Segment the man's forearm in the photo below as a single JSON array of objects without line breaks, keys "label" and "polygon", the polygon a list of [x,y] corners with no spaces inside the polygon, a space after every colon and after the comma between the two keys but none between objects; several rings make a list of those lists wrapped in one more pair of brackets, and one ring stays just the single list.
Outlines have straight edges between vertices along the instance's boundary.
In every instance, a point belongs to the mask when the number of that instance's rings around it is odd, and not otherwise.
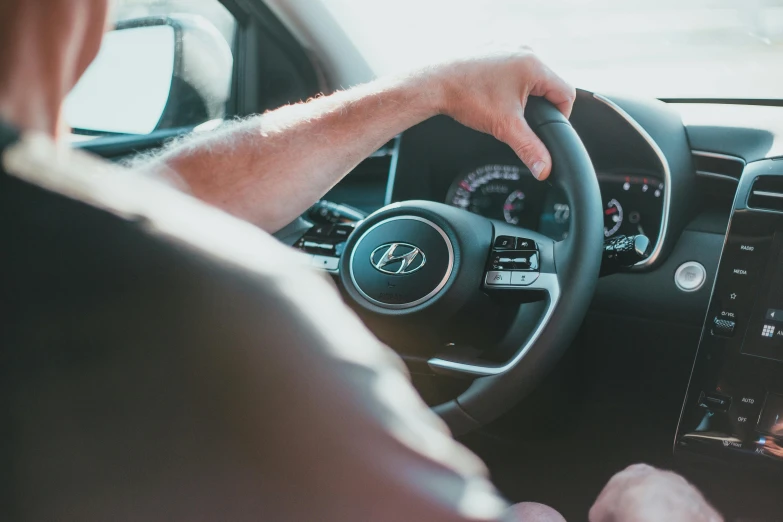
[{"label": "man's forearm", "polygon": [[545,97],[568,117],[575,99],[575,90],[555,74],[527,48],[442,64],[409,75],[381,80],[301,104],[289,106],[228,126],[210,134],[190,137],[166,150],[140,167],[150,170],[173,171],[196,196],[269,231],[276,231],[301,214],[362,160],[395,135],[435,114],[443,113],[476,130],[487,133],[508,144],[538,179],[544,180],[551,172],[552,160],[544,145],[524,120],[524,109],[529,95]]},{"label": "man's forearm", "polygon": [[150,169],[172,169],[195,196],[270,231],[275,231],[293,220],[315,202],[356,165],[390,139],[409,127],[439,112],[441,93],[425,84],[425,78],[412,76],[381,80],[299,104],[288,106],[232,124],[213,133],[191,137],[172,147],[146,165]]}]

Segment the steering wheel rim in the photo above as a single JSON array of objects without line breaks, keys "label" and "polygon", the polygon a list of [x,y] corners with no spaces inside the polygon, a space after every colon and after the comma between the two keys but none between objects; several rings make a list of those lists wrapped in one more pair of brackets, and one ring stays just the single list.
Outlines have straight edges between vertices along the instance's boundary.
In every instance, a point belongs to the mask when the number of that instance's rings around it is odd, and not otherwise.
[{"label": "steering wheel rim", "polygon": [[[456,435],[468,432],[495,419],[512,407],[539,382],[572,341],[586,313],[598,280],[603,242],[602,199],[592,163],[580,139],[566,118],[550,103],[540,98],[529,98],[525,113],[526,120],[548,149],[554,163],[549,182],[563,190],[571,210],[568,239],[557,243],[535,232],[481,217],[463,210],[437,203],[422,201],[403,202],[384,207],[359,225],[347,243],[340,264],[340,273],[346,293],[360,306],[374,313],[393,316],[416,315],[431,321],[445,321],[469,302],[495,290],[485,279],[485,268],[496,238],[505,235],[526,237],[534,240],[538,246],[539,276],[528,286],[506,289],[530,295],[546,296],[547,306],[538,323],[529,334],[516,340],[524,314],[519,314],[506,335],[518,347],[511,358],[503,364],[486,364],[440,354],[428,360],[428,366],[436,373],[458,374],[474,378],[472,384],[457,398],[434,408]],[[446,251],[439,242],[447,244],[451,258],[446,275],[433,292],[407,307],[376,300],[370,295],[395,296],[393,292],[363,291],[355,271],[363,270],[390,287],[410,281],[405,291],[416,292],[418,286],[433,284],[444,272],[432,268],[433,276],[426,276],[424,268],[418,276],[393,279],[400,274],[378,275],[366,266],[378,264],[376,251],[387,252],[390,260],[396,245],[414,246],[408,237],[416,237],[426,242],[428,251]],[[386,235],[377,231],[386,226]],[[427,226],[443,237],[428,231]]]},{"label": "steering wheel rim", "polygon": [[499,375],[491,375],[474,380],[470,388],[453,401],[435,408],[457,434],[469,431],[498,417],[531,391],[560,357],[576,335],[594,294],[601,263],[603,238],[602,203],[599,185],[590,158],[578,135],[558,110],[543,100],[531,98],[525,113],[526,120],[545,144],[553,159],[552,183],[564,191],[571,210],[569,237],[564,241],[555,244],[556,271],[560,294],[555,305],[549,305],[541,325],[530,336],[538,335],[531,343],[529,338],[523,342],[524,364],[516,364]]}]

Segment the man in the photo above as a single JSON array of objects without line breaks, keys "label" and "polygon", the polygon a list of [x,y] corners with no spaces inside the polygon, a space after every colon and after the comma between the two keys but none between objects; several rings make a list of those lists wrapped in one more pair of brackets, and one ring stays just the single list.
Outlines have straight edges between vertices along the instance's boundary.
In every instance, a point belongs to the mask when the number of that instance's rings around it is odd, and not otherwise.
[{"label": "man", "polygon": [[[61,102],[97,53],[107,15],[107,0],[5,0],[0,6],[0,210],[3,235],[0,394],[2,402],[2,520],[475,520],[563,520],[554,510],[537,504],[507,505],[492,486],[480,460],[450,438],[445,426],[425,407],[405,377],[401,362],[366,330],[323,277],[300,265],[300,257],[256,228],[274,232],[298,216],[371,151],[408,127],[440,112],[507,142],[540,180],[550,175],[551,157],[522,118],[527,95],[545,96],[568,116],[575,91],[528,51],[461,61],[373,83],[252,118],[206,136],[189,138],[143,163],[145,170],[173,178],[196,197],[242,219],[238,220],[164,184],[67,150],[51,142],[62,134]],[[613,477],[589,514],[591,520],[721,520],[719,516],[687,482],[673,474],[638,465]]]}]

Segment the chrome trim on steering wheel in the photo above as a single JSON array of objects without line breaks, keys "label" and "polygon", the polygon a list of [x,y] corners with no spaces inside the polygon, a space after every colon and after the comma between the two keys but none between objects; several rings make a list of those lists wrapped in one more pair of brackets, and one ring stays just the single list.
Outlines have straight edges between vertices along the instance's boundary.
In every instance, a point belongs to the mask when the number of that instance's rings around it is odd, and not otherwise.
[{"label": "chrome trim on steering wheel", "polygon": [[660,256],[668,229],[668,225],[671,205],[671,188],[672,178],[669,164],[667,159],[660,147],[645,129],[631,116],[623,109],[613,101],[597,93],[593,93],[594,99],[606,105],[613,110],[628,123],[644,139],[658,158],[663,170],[664,180],[664,195],[661,224],[657,242],[650,256],[644,260],[637,263],[633,268],[641,269],[651,266]]},{"label": "chrome trim on steering wheel", "polygon": [[532,285],[524,287],[512,287],[518,291],[542,290],[547,292],[549,296],[549,302],[546,310],[538,325],[526,342],[513,358],[501,366],[488,366],[462,363],[440,358],[433,358],[428,361],[429,367],[444,369],[479,376],[488,376],[502,374],[515,366],[521,361],[532,346],[539,338],[558,304],[561,292],[557,274],[549,273],[541,273],[539,277]]}]

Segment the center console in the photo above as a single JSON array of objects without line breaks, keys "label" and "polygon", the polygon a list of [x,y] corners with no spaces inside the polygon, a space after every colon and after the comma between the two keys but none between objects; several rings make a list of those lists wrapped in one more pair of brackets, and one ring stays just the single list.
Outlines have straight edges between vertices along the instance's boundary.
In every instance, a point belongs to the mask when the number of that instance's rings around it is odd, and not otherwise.
[{"label": "center console", "polygon": [[749,164],[740,182],[719,267],[675,440],[675,454],[680,458],[715,461],[753,467],[765,467],[783,471],[783,161],[768,160]]}]

